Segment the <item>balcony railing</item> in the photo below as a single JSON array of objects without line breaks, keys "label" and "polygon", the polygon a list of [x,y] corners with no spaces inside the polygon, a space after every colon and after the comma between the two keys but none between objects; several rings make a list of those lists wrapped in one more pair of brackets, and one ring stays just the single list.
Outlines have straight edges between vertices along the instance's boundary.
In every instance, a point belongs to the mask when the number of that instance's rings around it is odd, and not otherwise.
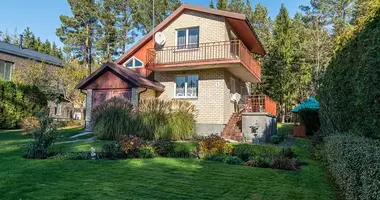
[{"label": "balcony railing", "polygon": [[277,112],[276,111],[277,107],[276,106],[276,102],[274,101],[269,97],[263,94],[258,94],[260,95],[246,95],[245,98],[244,112],[266,112],[276,116]]},{"label": "balcony railing", "polygon": [[148,62],[147,65],[153,67],[156,65],[169,65],[187,63],[196,63],[218,61],[227,61],[232,60],[240,61],[250,72],[255,74],[259,79],[261,74],[259,63],[253,58],[252,54],[245,46],[240,40],[232,40],[230,41],[217,42],[207,43],[202,43],[198,45],[178,46],[173,46],[165,47],[161,49],[157,50],[152,48],[147,50],[147,58]]}]

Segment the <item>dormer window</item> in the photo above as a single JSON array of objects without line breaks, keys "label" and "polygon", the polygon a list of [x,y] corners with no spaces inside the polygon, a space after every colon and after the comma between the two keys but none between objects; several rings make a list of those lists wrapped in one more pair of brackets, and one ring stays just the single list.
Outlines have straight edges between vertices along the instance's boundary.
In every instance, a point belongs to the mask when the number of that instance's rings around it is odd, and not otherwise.
[{"label": "dormer window", "polygon": [[176,41],[177,49],[183,49],[198,48],[199,46],[199,27],[196,27],[192,28],[180,29],[176,30]]},{"label": "dormer window", "polygon": [[129,68],[136,68],[143,67],[143,65],[144,65],[142,61],[135,57],[133,57],[131,58],[123,65]]}]

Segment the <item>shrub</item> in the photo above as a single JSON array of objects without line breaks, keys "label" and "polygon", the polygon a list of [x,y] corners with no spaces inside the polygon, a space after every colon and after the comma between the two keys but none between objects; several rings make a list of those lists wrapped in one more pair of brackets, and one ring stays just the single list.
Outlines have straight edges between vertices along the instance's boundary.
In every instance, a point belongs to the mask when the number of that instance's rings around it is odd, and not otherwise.
[{"label": "shrub", "polygon": [[292,159],[296,156],[295,153],[290,149],[292,148],[282,148],[280,152],[279,151],[279,156],[282,157],[283,157],[287,158]]},{"label": "shrub", "polygon": [[237,145],[233,145],[233,149],[232,150],[231,155],[237,156],[243,160],[243,161],[247,161],[251,159],[253,157],[257,156],[261,153],[270,153],[274,154],[280,152],[280,148],[275,146],[263,145],[243,144],[235,144]]},{"label": "shrub", "polygon": [[139,129],[139,125],[136,121],[136,113],[134,112],[133,105],[128,102],[128,101],[121,98],[116,98],[116,97],[104,102],[94,109],[92,118],[93,122],[93,129],[96,134],[97,138],[107,140],[116,140],[120,138],[125,135],[135,134]]},{"label": "shrub", "polygon": [[359,136],[337,134],[339,135],[328,136],[324,139],[323,154],[328,165],[331,174],[337,185],[343,192],[345,199],[351,200],[356,199],[380,199],[380,175],[379,171],[380,167],[380,142]]},{"label": "shrub", "polygon": [[152,158],[156,156],[155,150],[152,146],[148,145],[145,145],[141,147],[139,151],[139,154],[140,158]]},{"label": "shrub", "polygon": [[168,140],[158,140],[154,142],[153,146],[157,154],[164,157],[168,157],[173,154],[175,147],[175,145],[172,141]]},{"label": "shrub", "polygon": [[224,154],[229,153],[231,152],[233,148],[232,144],[226,141],[218,135],[213,134],[207,137],[206,137],[199,142],[199,149],[200,157],[202,157],[217,154]]},{"label": "shrub", "polygon": [[170,157],[187,158],[192,157],[192,151],[188,146],[180,145],[175,145],[175,147],[172,153],[170,153]]},{"label": "shrub", "polygon": [[273,135],[272,137],[271,135],[270,141],[271,143],[276,144],[280,143],[281,141],[281,137],[278,135]]},{"label": "shrub", "polygon": [[34,131],[34,130],[40,127],[40,123],[38,118],[34,116],[27,116],[21,120],[20,127],[22,129],[26,132],[23,133],[30,135],[28,134],[32,134]]},{"label": "shrub", "polygon": [[276,169],[290,170],[295,171],[299,171],[298,167],[297,169],[297,164],[293,159],[285,157],[277,157],[276,159],[275,157],[270,165],[271,168]]},{"label": "shrub", "polygon": [[123,158],[125,157],[125,153],[122,151],[121,146],[119,142],[115,142],[111,143],[103,145],[102,150],[102,154],[104,158],[112,159],[116,159]]},{"label": "shrub", "polygon": [[124,153],[130,158],[138,158],[140,149],[143,145],[143,140],[140,138],[139,137],[130,135],[131,136],[123,136],[121,140],[120,141],[121,148]]},{"label": "shrub", "polygon": [[206,160],[214,161],[229,164],[239,165],[243,163],[243,160],[236,156],[221,154],[216,154],[214,155],[213,155],[206,157]]},{"label": "shrub", "polygon": [[41,114],[40,119],[40,128],[35,129],[32,133],[33,135],[33,141],[29,143],[27,147],[27,151],[24,156],[26,158],[46,158],[49,156],[48,149],[54,142],[56,138],[56,131],[57,131],[55,126],[53,123],[53,119]]},{"label": "shrub", "polygon": [[28,86],[16,84],[12,82],[8,81],[0,81],[0,129],[4,129],[17,128],[22,119],[28,116],[31,116],[38,112],[43,111],[47,105],[47,101],[46,97],[37,87],[33,86]]}]

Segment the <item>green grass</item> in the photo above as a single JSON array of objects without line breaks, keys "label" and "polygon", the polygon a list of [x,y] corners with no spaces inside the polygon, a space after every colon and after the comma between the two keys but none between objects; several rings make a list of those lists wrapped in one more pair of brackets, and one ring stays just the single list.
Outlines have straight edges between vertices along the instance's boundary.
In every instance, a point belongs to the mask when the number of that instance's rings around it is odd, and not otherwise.
[{"label": "green grass", "polygon": [[[318,200],[336,199],[333,187],[326,177],[325,171],[320,163],[310,160],[308,150],[310,146],[310,141],[303,139],[297,139],[293,149],[310,165],[302,167],[301,172],[296,172],[250,167],[231,165],[209,161],[193,159],[160,158],[148,159],[104,160],[91,161],[71,160],[35,160],[22,158],[22,152],[20,148],[27,144],[31,137],[22,135],[17,131],[0,131],[0,189],[0,199],[258,199],[262,200],[269,199],[309,199]],[[88,150],[92,146],[101,148],[103,141],[89,141],[76,143],[57,145],[53,148],[60,148],[66,151],[79,151]],[[66,129],[61,134],[66,136],[72,134],[73,129]]]},{"label": "green grass", "polygon": [[293,133],[293,123],[277,123],[277,126],[278,132],[283,133],[287,133],[287,135],[292,135]]}]

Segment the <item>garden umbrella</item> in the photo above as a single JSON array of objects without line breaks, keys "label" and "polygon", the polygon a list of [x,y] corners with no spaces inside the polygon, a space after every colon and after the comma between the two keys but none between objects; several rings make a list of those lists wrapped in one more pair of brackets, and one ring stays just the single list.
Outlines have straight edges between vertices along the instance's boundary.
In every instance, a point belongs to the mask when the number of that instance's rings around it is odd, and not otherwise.
[{"label": "garden umbrella", "polygon": [[297,113],[302,110],[304,109],[319,110],[319,103],[315,98],[311,97],[305,100],[291,111],[291,112],[296,113]]}]

